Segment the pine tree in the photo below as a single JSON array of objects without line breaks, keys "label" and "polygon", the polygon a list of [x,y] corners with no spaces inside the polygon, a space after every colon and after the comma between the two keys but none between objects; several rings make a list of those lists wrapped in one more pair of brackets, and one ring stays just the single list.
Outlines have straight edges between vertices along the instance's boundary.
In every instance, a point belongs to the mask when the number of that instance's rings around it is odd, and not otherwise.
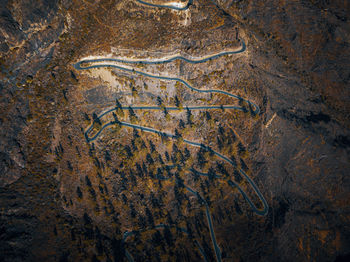
[{"label": "pine tree", "polygon": [[96,113],[93,113],[93,118],[94,122],[98,124],[100,127],[102,124],[99,118]]},{"label": "pine tree", "polygon": [[157,105],[160,106],[161,106],[163,102],[160,96],[157,96]]},{"label": "pine tree", "polygon": [[175,103],[176,107],[180,108],[178,107],[180,107],[180,102],[177,96],[175,96]]},{"label": "pine tree", "polygon": [[122,106],[118,99],[116,97],[116,108],[121,109],[122,109]]}]

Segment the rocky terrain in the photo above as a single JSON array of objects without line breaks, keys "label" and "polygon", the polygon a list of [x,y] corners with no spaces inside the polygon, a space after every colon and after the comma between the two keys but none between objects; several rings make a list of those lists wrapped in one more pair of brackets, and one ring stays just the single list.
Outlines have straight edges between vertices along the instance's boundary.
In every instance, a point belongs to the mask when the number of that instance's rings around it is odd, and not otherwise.
[{"label": "rocky terrain", "polygon": [[[349,133],[350,25],[349,21],[350,5],[345,1],[300,0],[296,1],[254,1],[244,0],[179,2],[175,5],[168,1],[141,2],[136,0],[30,1],[1,0],[0,9],[0,242],[0,261],[321,261],[348,261],[350,254],[350,188]],[[177,56],[195,59],[214,55],[224,51],[236,52],[219,56],[201,63],[190,63],[180,59],[164,63],[130,63],[129,60],[152,61]],[[188,86],[202,90],[222,90],[239,98],[222,94],[191,91]],[[105,57],[123,60],[118,62],[97,62],[92,60]],[[138,109],[134,106],[156,106],[158,110]],[[178,79],[172,80],[140,75],[141,71],[150,75]],[[158,130],[154,133],[141,130],[137,125]],[[176,10],[162,5],[181,6],[185,10]],[[82,71],[76,64],[87,59],[92,61],[82,64]],[[192,146],[185,141],[194,141],[201,146]],[[100,64],[100,68],[83,68]],[[214,107],[197,110],[198,106]]]}]

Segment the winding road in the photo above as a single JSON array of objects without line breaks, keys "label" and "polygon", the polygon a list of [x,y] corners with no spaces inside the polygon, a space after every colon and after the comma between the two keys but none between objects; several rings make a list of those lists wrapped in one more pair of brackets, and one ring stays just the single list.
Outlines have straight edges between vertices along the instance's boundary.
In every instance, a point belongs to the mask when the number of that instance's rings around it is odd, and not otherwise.
[{"label": "winding road", "polygon": [[[136,59],[114,58],[103,58],[82,60],[73,65],[76,70],[84,70],[96,68],[114,68],[118,70],[140,75],[150,78],[168,81],[174,81],[179,82],[191,90],[201,93],[210,93],[223,94],[235,99],[241,100],[247,102],[250,106],[253,114],[259,114],[260,110],[258,106],[249,100],[226,91],[213,89],[199,89],[192,86],[185,80],[180,78],[167,76],[156,75],[126,66],[118,65],[114,63],[120,63],[133,65],[142,64],[159,64],[168,63],[179,60],[192,64],[202,63],[224,56],[242,53],[246,50],[246,43],[241,39],[241,49],[230,51],[225,51],[203,57],[195,58],[191,58],[180,55],[177,55],[161,59]],[[226,179],[227,184],[233,188],[237,188],[248,203],[255,214],[263,216],[267,214],[269,208],[267,202],[255,183],[248,175],[231,160],[227,157],[209,147],[201,143],[184,139],[184,143],[196,147],[202,148],[211,152],[218,157],[238,170],[252,188],[263,205],[262,209],[257,208],[244,190],[235,182],[230,179]],[[175,140],[178,138],[173,134],[164,132],[148,127],[121,121],[118,123],[111,121],[103,125],[99,131],[92,137],[88,137],[94,127],[94,123],[106,115],[117,110],[117,108],[113,107],[98,115],[98,116],[86,130],[84,134],[87,142],[91,142],[97,139],[103,130],[108,127],[114,125],[119,124],[123,126],[168,137]],[[202,196],[196,191],[185,185],[186,189],[197,197],[198,201],[205,206],[208,225],[213,246],[217,261],[221,262],[221,252],[217,242],[210,212],[208,204]],[[225,109],[247,111],[246,108],[233,105],[216,105],[210,106],[205,105],[201,106],[183,106],[191,110],[200,110]],[[168,8],[180,11],[185,10],[192,4],[191,0],[184,6],[174,4],[170,5],[157,5],[139,0],[135,0],[144,5],[161,8]],[[164,107],[155,106],[122,106],[122,111],[131,107],[134,110],[164,110]],[[136,230],[129,232],[125,232],[122,241],[124,243],[128,237],[136,234]],[[204,258],[207,262],[207,257],[203,249],[197,240],[194,240]],[[166,111],[179,111],[184,109],[176,107],[165,107]],[[134,261],[132,255],[125,249],[125,255],[129,261]],[[215,174],[214,179],[225,179],[224,177]],[[197,171],[197,175],[208,176],[208,174]],[[161,224],[154,227],[157,228],[163,228],[168,226]],[[170,178],[164,178],[156,177],[157,179],[164,180]],[[184,228],[182,231],[188,234]]]},{"label": "winding road", "polygon": [[161,5],[157,4],[153,4],[145,1],[139,0],[135,0],[141,4],[152,7],[161,8],[166,8],[179,11],[183,11],[188,9],[191,4],[192,6],[193,0],[189,0],[186,5],[182,3],[176,2],[172,2],[168,4]]}]

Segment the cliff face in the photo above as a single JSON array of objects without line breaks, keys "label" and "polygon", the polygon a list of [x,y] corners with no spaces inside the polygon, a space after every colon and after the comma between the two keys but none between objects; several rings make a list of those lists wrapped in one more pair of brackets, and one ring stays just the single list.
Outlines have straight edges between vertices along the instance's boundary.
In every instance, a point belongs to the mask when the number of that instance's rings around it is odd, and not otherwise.
[{"label": "cliff face", "polygon": [[0,18],[1,28],[0,36],[1,74],[1,105],[2,111],[1,122],[2,126],[1,133],[1,142],[0,149],[2,162],[0,184],[3,185],[16,181],[24,170],[26,165],[26,158],[25,145],[27,141],[21,134],[27,125],[25,120],[30,114],[26,92],[25,84],[32,82],[33,76],[49,62],[53,55],[53,51],[57,45],[57,40],[63,29],[63,18],[58,13],[58,8],[57,1],[24,1],[20,2],[14,1],[2,1],[0,9],[1,14]]},{"label": "cliff face", "polygon": [[[150,7],[136,1],[4,1],[0,6],[0,111],[0,258],[4,261],[124,261],[126,250],[138,261],[196,261],[203,260],[203,252],[209,261],[219,259],[205,214],[210,214],[223,261],[341,261],[349,257],[349,176],[350,170],[349,157],[350,139],[349,128],[350,28],[349,21],[350,5],[341,1],[210,1],[195,1],[184,11]],[[99,57],[117,57],[125,59],[163,59],[179,53],[187,57],[203,57],[227,50],[242,50],[243,40],[247,47],[246,51],[209,60],[204,63],[190,64],[180,60],[162,64],[140,64],[116,63],[134,69],[129,72],[114,68],[79,70],[74,65],[79,61]],[[260,115],[255,115],[251,104],[222,95],[195,93],[178,81],[161,80],[139,75],[136,70],[159,76],[181,78],[191,86],[201,89],[220,89],[253,102],[260,107]],[[263,207],[261,200],[239,170],[243,170],[257,185],[270,207],[266,216],[258,216],[237,188],[229,186],[227,176],[244,190],[260,211]],[[120,121],[153,128],[165,133],[177,134],[176,140],[119,125],[103,128],[116,118]],[[171,111],[166,108],[196,107],[204,105],[221,107],[205,111],[187,110]],[[131,110],[128,105],[159,106],[160,111]],[[235,162],[235,169],[210,152],[221,152]],[[125,108],[100,118],[101,113],[119,106],[116,100]],[[207,149],[200,150],[185,143],[184,139],[205,145]],[[225,109],[221,105],[232,105],[244,111]],[[203,196],[203,200],[189,191],[188,186]],[[125,239],[125,232],[138,232]],[[217,179],[215,174],[226,176],[224,180]]]},{"label": "cliff face", "polygon": [[256,150],[261,180],[272,196],[271,214],[273,223],[275,247],[273,257],[279,257],[281,261],[298,260],[296,261],[316,260],[333,261],[334,255],[345,251],[349,247],[348,229],[346,225],[349,180],[346,175],[349,171],[349,136],[348,130],[349,124],[347,115],[349,111],[349,19],[348,15],[350,6],[342,1],[266,1],[262,2],[250,1],[220,1],[217,6],[240,21],[248,32],[254,52],[252,63],[259,76],[268,82],[265,128],[263,127]]},{"label": "cliff face", "polygon": [[276,55],[281,58],[283,62],[287,67],[296,72],[306,87],[318,94],[324,103],[343,117],[349,112],[349,87],[349,70],[347,66],[349,59],[349,22],[348,14],[350,10],[350,5],[341,1],[311,1],[281,1],[277,3],[273,1],[267,1],[259,3],[254,1],[219,1],[218,5],[224,10],[242,22],[259,41],[275,49]]}]

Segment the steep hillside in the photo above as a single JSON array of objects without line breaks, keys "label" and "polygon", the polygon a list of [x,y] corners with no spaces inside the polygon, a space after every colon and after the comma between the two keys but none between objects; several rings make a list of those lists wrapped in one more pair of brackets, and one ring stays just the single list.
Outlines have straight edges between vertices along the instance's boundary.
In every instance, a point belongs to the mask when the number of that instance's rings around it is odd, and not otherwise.
[{"label": "steep hillside", "polygon": [[350,170],[349,102],[350,6],[343,1],[210,1],[206,0],[174,1],[109,0],[59,1],[7,1],[0,4],[0,200],[0,261],[346,261],[350,254],[349,206]]}]

